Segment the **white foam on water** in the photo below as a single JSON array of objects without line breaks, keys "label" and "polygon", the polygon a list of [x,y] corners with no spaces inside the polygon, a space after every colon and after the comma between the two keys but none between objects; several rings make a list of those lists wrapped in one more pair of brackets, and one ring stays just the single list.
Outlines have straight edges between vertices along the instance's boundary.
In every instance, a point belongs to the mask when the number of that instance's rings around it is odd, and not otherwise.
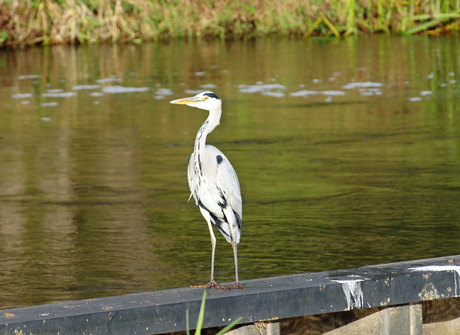
[{"label": "white foam on water", "polygon": [[93,92],[89,93],[89,96],[100,97],[100,96],[104,96],[104,93],[100,92]]},{"label": "white foam on water", "polygon": [[345,95],[345,92],[341,91],[330,90],[322,91],[316,91],[303,90],[295,92],[294,92],[289,95],[296,97],[296,96],[300,96],[319,95],[321,95],[319,94],[330,96],[338,96]]},{"label": "white foam on water", "polygon": [[195,94],[195,95],[200,93],[204,91],[202,90],[185,90],[184,92],[187,94]]},{"label": "white foam on water", "polygon": [[261,94],[265,96],[279,97],[283,97],[286,95],[282,92],[277,92],[267,91],[263,91]]},{"label": "white foam on water", "polygon": [[264,87],[264,88],[269,90],[274,89],[285,90],[286,88],[286,86],[279,84],[266,84],[262,86]]},{"label": "white foam on water", "polygon": [[14,99],[19,99],[32,98],[32,94],[30,93],[25,93],[21,94],[13,94],[11,97]]},{"label": "white foam on water", "polygon": [[432,93],[432,91],[423,91],[419,94],[422,96],[425,96],[433,94]]},{"label": "white foam on water", "polygon": [[360,95],[365,96],[381,95],[382,93],[379,88],[361,88],[359,89]]},{"label": "white foam on water", "polygon": [[239,89],[241,93],[253,93],[262,92],[263,90],[263,88],[261,86],[257,85],[248,85],[250,86],[244,85],[239,85],[240,89]]},{"label": "white foam on water", "polygon": [[48,88],[47,93],[59,93],[63,92],[63,89],[49,89]]},{"label": "white foam on water", "polygon": [[217,87],[216,85],[212,84],[204,84],[199,86],[201,87],[199,88],[208,89],[212,89]]},{"label": "white foam on water", "polygon": [[417,101],[421,101],[423,99],[419,97],[412,97],[408,99],[410,100],[408,101],[415,101],[413,102]]},{"label": "white foam on water", "polygon": [[47,122],[53,120],[51,118],[47,117],[43,117],[42,116],[41,121],[43,121]]},{"label": "white foam on water", "polygon": [[103,93],[114,94],[128,93],[139,92],[145,92],[151,89],[148,87],[134,87],[114,86],[107,86],[102,88]]},{"label": "white foam on water", "polygon": [[104,83],[115,82],[119,82],[122,80],[116,76],[113,76],[109,78],[103,78],[95,81],[98,83]]},{"label": "white foam on water", "polygon": [[[256,82],[256,85],[238,85],[239,89],[241,93],[253,93],[264,92],[268,92],[272,90],[285,90],[286,86],[279,84],[257,84]],[[280,92],[271,92],[274,93],[282,93]],[[284,92],[283,95],[284,97]]]},{"label": "white foam on water", "polygon": [[58,106],[58,103],[56,102],[51,102],[47,103],[41,103],[40,105],[43,107],[51,107]]},{"label": "white foam on water", "polygon": [[23,75],[18,77],[19,80],[32,79],[38,79],[42,76],[41,75],[37,75],[33,74],[31,75]]},{"label": "white foam on water", "polygon": [[75,90],[91,90],[98,89],[102,86],[100,85],[76,85],[78,86],[74,86],[70,89]]},{"label": "white foam on water", "polygon": [[195,75],[198,76],[203,76],[207,73],[203,71],[199,71],[201,72],[196,72]]},{"label": "white foam on water", "polygon": [[302,90],[300,91],[291,93],[290,95],[293,96],[297,97],[298,96],[303,96],[316,95],[321,93],[317,91]]},{"label": "white foam on water", "polygon": [[56,93],[42,93],[41,95],[42,97],[53,98],[65,98],[72,97],[78,95],[74,92],[58,92]]},{"label": "white foam on water", "polygon": [[384,85],[381,83],[373,82],[367,81],[369,82],[353,82],[342,86],[343,89],[349,89],[362,88],[381,87]]},{"label": "white foam on water", "polygon": [[323,91],[322,94],[330,96],[338,96],[345,95],[345,92],[341,91],[337,91],[331,90],[329,91]]}]

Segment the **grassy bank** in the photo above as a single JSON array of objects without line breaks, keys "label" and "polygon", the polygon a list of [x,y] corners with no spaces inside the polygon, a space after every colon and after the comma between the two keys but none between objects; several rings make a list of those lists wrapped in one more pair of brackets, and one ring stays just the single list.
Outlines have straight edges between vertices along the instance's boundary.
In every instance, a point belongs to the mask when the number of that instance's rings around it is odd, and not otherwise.
[{"label": "grassy bank", "polygon": [[221,38],[251,38],[271,35],[312,37],[317,36],[346,36],[359,33],[370,33],[427,34],[438,35],[458,33],[460,29],[460,0],[339,0],[335,1],[321,0],[109,0],[60,0],[56,1],[20,0],[0,0],[0,47],[42,44],[63,44],[94,43],[112,41],[140,43],[145,40],[158,40],[174,38],[216,37]]}]

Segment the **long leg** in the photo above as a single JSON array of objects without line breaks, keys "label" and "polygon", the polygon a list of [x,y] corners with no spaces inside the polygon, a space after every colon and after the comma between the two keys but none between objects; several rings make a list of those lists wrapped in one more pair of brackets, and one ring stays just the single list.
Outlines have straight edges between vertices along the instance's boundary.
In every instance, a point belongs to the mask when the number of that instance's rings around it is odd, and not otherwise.
[{"label": "long leg", "polygon": [[[237,224],[230,224],[230,229],[232,237],[232,242],[231,242],[233,249],[234,254],[235,270],[235,283],[234,285],[226,286],[218,286],[219,289],[244,289],[244,285],[239,283],[238,269],[237,248],[237,242],[236,242],[234,229],[238,229],[236,225]],[[223,210],[227,216],[228,217],[233,218],[233,219],[235,223],[236,219],[233,214],[233,211],[227,211]]]},{"label": "long leg", "polygon": [[237,243],[233,239],[232,245],[234,253],[235,271],[235,283],[238,287],[239,284],[238,269],[237,251]]},{"label": "long leg", "polygon": [[209,283],[205,285],[194,285],[190,287],[205,287],[209,288],[213,287],[217,287],[217,285],[214,279],[214,262],[215,254],[216,240],[210,220],[210,216],[209,212],[201,207],[200,206],[200,210],[202,214],[206,220],[207,221],[211,239],[212,252],[211,269],[211,278]]},{"label": "long leg", "polygon": [[244,285],[239,283],[238,269],[237,250],[237,244],[234,240],[232,243],[232,245],[234,253],[235,269],[235,276],[236,280],[235,281],[235,285],[230,288],[243,289],[246,287]]},{"label": "long leg", "polygon": [[245,288],[244,284],[240,284],[239,281],[238,270],[237,251],[237,244],[235,240],[233,240],[231,244],[232,244],[233,249],[234,253],[235,269],[235,275],[236,279],[235,284],[231,285],[220,285],[216,287],[220,290],[240,289],[245,289]]},{"label": "long leg", "polygon": [[214,279],[214,264],[215,254],[216,240],[215,236],[213,232],[212,224],[208,221],[208,225],[210,233],[211,239],[212,252],[211,271],[211,276],[209,284],[208,283],[208,288],[211,287],[216,287],[216,283]]}]

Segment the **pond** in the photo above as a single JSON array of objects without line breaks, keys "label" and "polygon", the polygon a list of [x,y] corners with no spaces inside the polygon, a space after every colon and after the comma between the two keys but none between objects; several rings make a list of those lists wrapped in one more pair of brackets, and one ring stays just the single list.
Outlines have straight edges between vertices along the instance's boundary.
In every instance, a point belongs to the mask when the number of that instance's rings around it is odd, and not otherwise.
[{"label": "pond", "polygon": [[[366,36],[326,41],[267,39],[252,41],[177,41],[136,45],[63,46],[0,51],[0,251],[3,257],[0,272],[0,309],[71,300],[165,289],[205,283],[210,279],[211,248],[208,227],[193,200],[188,202],[187,163],[198,129],[207,117],[207,111],[169,104],[171,100],[212,89],[224,102],[221,124],[207,139],[226,154],[239,176],[243,199],[243,228],[239,251],[240,280],[355,267],[364,265],[460,254],[460,40],[453,38]],[[216,281],[229,282],[234,280],[232,248],[216,230]]]}]

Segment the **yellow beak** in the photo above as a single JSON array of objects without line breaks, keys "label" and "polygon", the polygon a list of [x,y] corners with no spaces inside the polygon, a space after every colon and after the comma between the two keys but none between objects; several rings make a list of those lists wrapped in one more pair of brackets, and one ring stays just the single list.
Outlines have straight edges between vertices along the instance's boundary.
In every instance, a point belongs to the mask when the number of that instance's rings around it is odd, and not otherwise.
[{"label": "yellow beak", "polygon": [[189,97],[185,98],[177,99],[169,102],[172,104],[192,104],[200,102],[205,100],[204,98],[200,97]]}]

